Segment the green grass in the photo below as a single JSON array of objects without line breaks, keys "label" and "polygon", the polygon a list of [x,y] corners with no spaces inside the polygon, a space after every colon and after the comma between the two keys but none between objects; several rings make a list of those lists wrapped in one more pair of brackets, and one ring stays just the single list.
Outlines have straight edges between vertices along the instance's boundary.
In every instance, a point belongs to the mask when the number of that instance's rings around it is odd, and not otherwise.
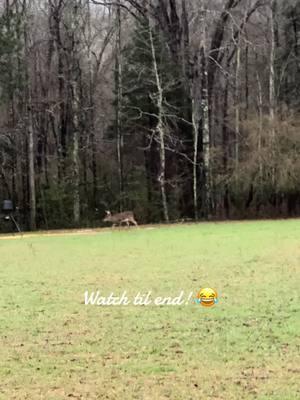
[{"label": "green grass", "polygon": [[[217,223],[105,231],[89,235],[45,236],[25,236],[21,239],[0,241],[0,399],[118,399],[123,400],[140,399],[225,399],[295,400],[300,398],[299,385],[300,364],[299,351],[300,318],[299,314],[300,221]],[[126,289],[129,298],[139,292],[152,291],[152,296],[177,296],[181,290],[196,293],[202,287],[215,287],[219,294],[219,304],[210,309],[194,304],[178,306],[84,306],[84,291],[100,290],[103,295],[120,294]]]}]

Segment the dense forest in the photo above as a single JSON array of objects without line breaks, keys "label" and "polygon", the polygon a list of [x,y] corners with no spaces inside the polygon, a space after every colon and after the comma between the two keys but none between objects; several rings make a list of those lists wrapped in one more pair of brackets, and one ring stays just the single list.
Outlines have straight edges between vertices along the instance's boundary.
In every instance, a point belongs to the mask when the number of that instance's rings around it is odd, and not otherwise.
[{"label": "dense forest", "polygon": [[89,0],[0,0],[0,200],[11,199],[17,207],[16,216],[24,229],[41,229],[100,225],[106,211],[133,210],[139,222],[244,218],[286,217],[300,214],[300,0]]}]

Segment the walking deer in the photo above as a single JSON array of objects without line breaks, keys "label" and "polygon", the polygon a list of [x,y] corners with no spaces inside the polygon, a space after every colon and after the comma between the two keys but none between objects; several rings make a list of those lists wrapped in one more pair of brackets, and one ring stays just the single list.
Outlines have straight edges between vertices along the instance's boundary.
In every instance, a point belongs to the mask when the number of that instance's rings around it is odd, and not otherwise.
[{"label": "walking deer", "polygon": [[112,222],[113,224],[113,228],[118,222],[120,226],[124,221],[127,225],[128,227],[130,224],[130,222],[136,226],[138,226],[138,225],[134,217],[134,213],[131,211],[126,211],[112,215],[110,211],[106,211],[106,215],[104,219],[103,218],[103,222]]}]

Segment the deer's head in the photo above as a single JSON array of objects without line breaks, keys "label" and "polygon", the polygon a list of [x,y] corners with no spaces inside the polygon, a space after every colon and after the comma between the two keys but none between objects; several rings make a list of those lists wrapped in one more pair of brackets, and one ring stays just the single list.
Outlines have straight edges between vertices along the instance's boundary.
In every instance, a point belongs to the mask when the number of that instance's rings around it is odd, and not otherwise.
[{"label": "deer's head", "polygon": [[103,222],[107,222],[111,221],[111,218],[112,216],[110,211],[106,210],[105,213],[106,211],[106,216],[104,217]]}]

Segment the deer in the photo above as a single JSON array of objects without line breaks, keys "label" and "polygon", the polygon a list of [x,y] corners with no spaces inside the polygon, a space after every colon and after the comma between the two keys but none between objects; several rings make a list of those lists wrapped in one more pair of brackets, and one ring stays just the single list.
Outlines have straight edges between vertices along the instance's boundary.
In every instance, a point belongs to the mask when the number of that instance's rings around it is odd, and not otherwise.
[{"label": "deer", "polygon": [[131,221],[132,225],[138,226],[138,225],[134,217],[134,213],[131,211],[126,211],[112,215],[110,211],[106,211],[106,215],[104,219],[103,218],[103,222],[111,222],[113,223],[112,227],[115,227],[117,223],[119,223],[119,227],[124,222],[129,226]]}]

